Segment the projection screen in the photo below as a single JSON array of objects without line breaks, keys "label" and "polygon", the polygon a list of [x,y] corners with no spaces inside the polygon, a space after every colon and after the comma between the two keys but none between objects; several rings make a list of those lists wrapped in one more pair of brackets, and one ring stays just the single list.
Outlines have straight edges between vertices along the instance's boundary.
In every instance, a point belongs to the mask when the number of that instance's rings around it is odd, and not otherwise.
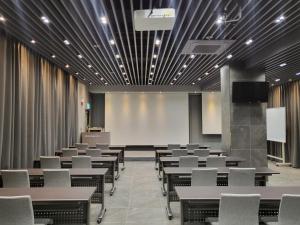
[{"label": "projection screen", "polygon": [[171,143],[186,144],[189,142],[189,124],[188,101],[188,93],[105,93],[105,129],[107,132],[111,132],[111,145],[162,145]]}]

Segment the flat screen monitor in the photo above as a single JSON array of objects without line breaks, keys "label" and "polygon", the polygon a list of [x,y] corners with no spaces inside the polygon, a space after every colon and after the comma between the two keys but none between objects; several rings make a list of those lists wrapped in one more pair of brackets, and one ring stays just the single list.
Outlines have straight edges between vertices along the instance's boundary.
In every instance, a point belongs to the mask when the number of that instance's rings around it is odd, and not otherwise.
[{"label": "flat screen monitor", "polygon": [[232,91],[232,102],[235,103],[248,103],[263,102],[267,102],[268,100],[268,95],[269,83],[267,82],[233,82]]}]

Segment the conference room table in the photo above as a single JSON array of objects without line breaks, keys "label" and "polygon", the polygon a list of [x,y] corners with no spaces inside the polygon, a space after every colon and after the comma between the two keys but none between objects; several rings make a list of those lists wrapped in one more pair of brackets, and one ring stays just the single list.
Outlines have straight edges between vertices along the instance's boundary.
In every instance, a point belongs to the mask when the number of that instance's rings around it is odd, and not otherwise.
[{"label": "conference room table", "polygon": [[[159,160],[159,164],[158,177],[160,181],[162,177],[165,175],[161,176],[161,173],[163,173],[163,168],[168,167],[178,167],[179,165],[179,157],[175,157],[169,156],[171,157],[166,156],[168,157],[160,157]],[[226,163],[226,167],[234,167],[238,166],[239,163],[245,161],[243,158],[234,156],[227,156],[225,159]],[[198,166],[201,167],[205,167],[206,165],[206,163],[207,157],[198,157]]]},{"label": "conference room table", "polygon": [[[191,186],[191,179],[192,171],[193,167],[165,167],[164,172],[165,178],[162,183],[162,188],[167,197],[167,204],[166,211],[167,209],[168,218],[170,219],[173,217],[170,205],[170,202],[174,202],[179,201],[179,199],[175,191],[175,187],[180,186]],[[273,170],[266,167],[260,167],[256,168],[255,175],[255,186],[266,186],[268,176],[271,176],[275,174],[281,174],[278,172]],[[229,167],[219,167],[217,175],[217,186],[228,186]],[[165,182],[167,187],[165,190]]]},{"label": "conference room table", "polygon": [[[159,158],[162,157],[171,156],[172,154],[172,150],[164,150],[158,149],[156,150],[155,151],[155,167],[156,171],[158,169],[157,165],[159,164]],[[226,151],[221,149],[209,149],[209,154],[211,155],[215,155],[219,156],[225,153],[226,153]],[[188,150],[188,154],[190,155],[194,155],[194,150]],[[209,147],[201,147],[203,148],[198,148],[201,149],[206,149]]]},{"label": "conference room table", "polygon": [[[117,157],[117,162],[115,168],[116,174],[115,179],[117,180],[119,178],[120,174],[120,169],[119,165],[121,157],[122,151],[120,150],[101,150],[101,154],[104,156],[113,156]],[[56,150],[55,152],[55,156],[58,156],[63,157],[62,150]],[[86,155],[86,150],[78,150],[78,155]],[[72,149],[71,147],[70,149]]]},{"label": "conference room table", "polygon": [[[116,188],[115,183],[115,168],[118,161],[117,157],[91,157],[92,164],[92,168],[107,168],[108,170],[105,177],[105,183],[111,183],[112,185],[112,187],[110,191],[110,195],[114,195],[113,194]],[[72,168],[72,157],[62,157],[60,159],[62,169],[63,168]],[[40,168],[40,159],[36,159],[35,161],[34,159],[33,166],[35,168]]]},{"label": "conference room table", "polygon": [[70,188],[0,188],[0,196],[22,196],[27,195],[31,196],[35,218],[47,218],[52,219],[54,224],[68,224],[72,225],[77,224],[90,224],[90,205],[92,196],[96,189],[96,187],[74,187]]},{"label": "conference room table", "polygon": [[260,218],[273,218],[278,216],[279,206],[281,199],[283,194],[293,194],[300,195],[300,187],[294,186],[284,187],[286,186],[269,186],[263,187],[259,186],[247,187],[231,187],[227,186],[199,187],[194,187],[175,187],[175,190],[178,196],[180,201],[181,213],[181,225],[191,222],[195,223],[204,222],[209,218],[217,218],[218,216],[219,206],[221,195],[225,193],[236,194],[260,194],[261,196],[260,200],[259,215]]}]

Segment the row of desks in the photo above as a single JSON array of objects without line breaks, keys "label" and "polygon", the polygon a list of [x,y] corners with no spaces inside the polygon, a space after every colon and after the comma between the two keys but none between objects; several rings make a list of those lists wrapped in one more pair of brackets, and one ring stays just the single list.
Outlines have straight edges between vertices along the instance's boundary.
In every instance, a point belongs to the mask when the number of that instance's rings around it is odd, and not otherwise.
[{"label": "row of desks", "polygon": [[181,225],[183,225],[186,223],[194,223],[205,222],[207,218],[218,217],[219,204],[222,193],[247,194],[260,194],[261,196],[259,211],[259,217],[269,217],[273,218],[278,216],[279,209],[279,205],[283,194],[293,194],[300,195],[300,187],[256,187],[235,187],[215,186],[213,187],[176,187],[175,190],[180,200],[181,214]]}]

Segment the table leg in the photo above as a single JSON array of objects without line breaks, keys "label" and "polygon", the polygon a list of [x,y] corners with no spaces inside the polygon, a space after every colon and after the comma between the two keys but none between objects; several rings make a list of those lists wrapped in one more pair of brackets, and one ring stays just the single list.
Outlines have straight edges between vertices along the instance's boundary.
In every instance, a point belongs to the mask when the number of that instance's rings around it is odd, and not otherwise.
[{"label": "table leg", "polygon": [[164,183],[165,179],[165,175],[163,171],[161,172],[163,173],[162,180],[162,184],[161,188],[163,196],[166,196],[167,192],[165,188],[165,184]]},{"label": "table leg", "polygon": [[170,220],[174,217],[173,216],[170,204],[170,181],[171,177],[170,176],[172,175],[167,175],[167,193],[166,191],[167,197],[167,201],[166,212],[169,220]]},{"label": "table leg", "polygon": [[159,163],[158,174],[158,179],[160,180],[163,178],[161,176],[162,164],[159,159]]},{"label": "table leg", "polygon": [[112,196],[116,188],[115,185],[115,178],[114,180],[115,176],[115,173],[114,175],[115,171],[115,162],[112,162],[112,174],[113,172],[112,177],[112,187],[110,191],[110,196]]},{"label": "table leg", "polygon": [[118,180],[120,176],[119,169],[119,156],[118,154],[117,161],[117,162],[115,166],[116,172],[117,173],[115,179],[116,180]]}]

